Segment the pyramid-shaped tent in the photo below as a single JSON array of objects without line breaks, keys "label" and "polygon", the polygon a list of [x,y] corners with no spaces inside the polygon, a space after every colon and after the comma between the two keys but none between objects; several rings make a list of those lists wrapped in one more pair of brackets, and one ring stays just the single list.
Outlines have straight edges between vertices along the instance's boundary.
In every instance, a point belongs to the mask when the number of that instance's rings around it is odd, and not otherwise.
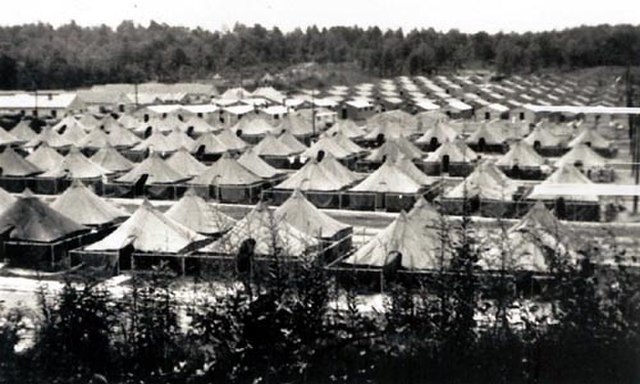
[{"label": "pyramid-shaped tent", "polygon": [[112,172],[96,164],[82,154],[77,147],[72,147],[68,155],[54,168],[47,171],[39,176],[46,178],[55,178],[68,177],[74,179],[90,179],[99,178],[105,175],[111,174]]},{"label": "pyramid-shaped tent", "polygon": [[111,145],[107,144],[106,146],[102,148],[91,157],[91,161],[109,171],[113,173],[120,172],[125,172],[130,170],[133,168],[134,164],[129,160],[122,155]]},{"label": "pyramid-shaped tent", "polygon": [[217,161],[210,166],[198,176],[189,183],[197,185],[210,185],[249,186],[262,183],[262,179],[244,167],[236,160],[232,158],[229,154],[225,154]]},{"label": "pyramid-shaped tent", "polygon": [[235,220],[225,214],[198,196],[190,188],[179,201],[174,204],[164,215],[169,218],[200,234],[213,235],[223,233],[230,229],[234,224]]},{"label": "pyramid-shaped tent", "polygon": [[251,147],[241,155],[237,160],[242,166],[261,178],[266,180],[271,179],[283,175],[283,172],[273,167],[257,155],[255,153]]},{"label": "pyramid-shaped tent", "polygon": [[304,166],[274,188],[281,189],[294,190],[298,189],[304,191],[323,191],[325,192],[342,190],[351,184],[331,173],[320,165],[316,159],[310,159]]},{"label": "pyramid-shaped tent", "polygon": [[594,151],[592,148],[583,143],[581,143],[572,147],[570,151],[565,154],[556,162],[556,166],[560,167],[566,164],[577,165],[575,164],[580,164],[585,167],[593,168],[604,167],[607,165],[607,160]]},{"label": "pyramid-shaped tent", "polygon": [[351,191],[358,192],[396,193],[401,194],[413,194],[417,193],[423,188],[421,184],[414,180],[411,176],[407,174],[396,164],[395,159],[388,158],[380,167],[361,182],[351,189]]},{"label": "pyramid-shaped tent", "polygon": [[611,146],[611,142],[603,137],[595,128],[585,128],[574,138],[570,142],[569,140],[568,146],[572,148],[580,144],[586,144],[592,148],[601,149],[607,149]]},{"label": "pyramid-shaped tent", "polygon": [[112,223],[130,215],[126,211],[106,201],[98,196],[81,182],[76,180],[70,187],[51,204],[52,208],[72,219],[78,223],[89,226],[100,226]]},{"label": "pyramid-shaped tent", "polygon": [[305,151],[307,147],[288,131],[284,131],[278,137],[278,141],[283,144],[287,146],[292,152],[297,153],[301,153]]},{"label": "pyramid-shaped tent", "polygon": [[71,141],[63,137],[51,128],[49,127],[43,127],[41,132],[35,137],[25,144],[24,147],[33,148],[38,146],[46,142],[50,147],[55,148],[67,148],[73,144]]},{"label": "pyramid-shaped tent", "polygon": [[136,183],[143,175],[148,175],[147,184],[173,184],[188,180],[189,176],[182,174],[168,165],[157,153],[151,153],[149,157],[144,160],[128,172],[116,180],[117,182],[128,183]]},{"label": "pyramid-shaped tent", "polygon": [[291,196],[280,206],[275,210],[274,215],[279,221],[283,221],[288,223],[297,229],[308,235],[319,238],[332,238],[341,232],[351,228],[349,225],[339,222],[320,210],[307,200],[299,190],[295,190]]},{"label": "pyramid-shaped tent", "polygon": [[511,201],[513,195],[517,189],[517,185],[496,167],[495,164],[489,161],[484,161],[477,165],[473,172],[469,175],[458,185],[444,194],[445,198],[450,198],[461,199],[466,197],[469,198],[477,197],[484,200],[488,200]]},{"label": "pyramid-shaped tent", "polygon": [[17,125],[10,130],[10,134],[18,139],[22,142],[27,142],[37,137],[37,133],[32,129],[31,129],[29,120],[21,120]]},{"label": "pyramid-shaped tent", "polygon": [[400,257],[400,264],[402,268],[409,270],[440,270],[448,267],[450,256],[449,250],[442,248],[440,219],[439,215],[424,199],[419,199],[415,206],[408,214],[402,211],[396,219],[388,226],[342,262],[348,265],[382,268],[388,265],[392,262],[394,254]]},{"label": "pyramid-shaped tent", "polygon": [[64,157],[54,149],[49,146],[45,141],[33,152],[26,157],[26,160],[33,164],[37,167],[42,170],[47,170],[54,169],[63,161]]},{"label": "pyramid-shaped tent", "polygon": [[199,161],[191,155],[187,149],[183,147],[168,158],[166,162],[170,167],[176,170],[182,174],[189,176],[195,176],[199,175],[207,169],[207,166]]},{"label": "pyramid-shaped tent", "polygon": [[438,163],[442,161],[445,156],[448,156],[450,162],[455,163],[467,163],[475,160],[478,158],[478,154],[467,146],[467,144],[462,141],[456,141],[454,142],[445,142],[435,151],[430,153],[425,160],[425,162]]},{"label": "pyramid-shaped tent", "polygon": [[181,253],[196,247],[207,238],[164,215],[151,205],[148,201],[144,200],[138,209],[110,235],[99,241],[86,247],[87,251],[99,252],[120,250],[130,245],[135,251],[151,253],[170,253],[174,254]]},{"label": "pyramid-shaped tent", "polygon": [[545,159],[541,156],[528,144],[522,141],[511,143],[511,149],[496,162],[497,166],[510,168],[515,166],[532,168],[536,168],[544,165]]},{"label": "pyramid-shaped tent", "polygon": [[78,223],[55,210],[29,192],[27,192],[24,196],[13,203],[0,215],[0,233],[7,233],[9,239],[45,243],[54,242],[79,233],[86,232],[88,228]]},{"label": "pyramid-shaped tent", "polygon": [[0,155],[0,163],[1,175],[5,176],[20,177],[26,177],[35,175],[44,172],[40,168],[30,162],[21,156],[11,147],[7,147]]},{"label": "pyramid-shaped tent", "polygon": [[[265,256],[273,255],[280,251],[280,257],[291,258],[296,258],[304,256],[313,248],[319,245],[319,240],[300,231],[285,221],[277,219],[265,203],[260,202],[242,219],[237,222],[230,231],[217,241],[202,249],[203,252],[231,255],[235,255],[246,240],[251,239],[255,240],[254,255]],[[274,250],[274,241],[277,248]]]},{"label": "pyramid-shaped tent", "polygon": [[266,134],[262,140],[259,143],[253,147],[254,152],[260,156],[267,157],[287,157],[294,156],[300,153],[293,150],[289,147],[278,140],[277,140],[275,136],[271,134]]}]

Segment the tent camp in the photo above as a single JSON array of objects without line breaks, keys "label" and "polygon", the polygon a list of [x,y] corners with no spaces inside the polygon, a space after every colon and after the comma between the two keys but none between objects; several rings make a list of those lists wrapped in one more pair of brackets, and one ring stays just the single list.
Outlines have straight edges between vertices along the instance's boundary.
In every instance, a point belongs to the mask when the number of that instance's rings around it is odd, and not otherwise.
[{"label": "tent camp", "polygon": [[42,170],[21,156],[11,147],[7,147],[0,155],[0,187],[4,188],[11,192],[20,192],[31,185],[29,178],[34,176],[43,172]]}]

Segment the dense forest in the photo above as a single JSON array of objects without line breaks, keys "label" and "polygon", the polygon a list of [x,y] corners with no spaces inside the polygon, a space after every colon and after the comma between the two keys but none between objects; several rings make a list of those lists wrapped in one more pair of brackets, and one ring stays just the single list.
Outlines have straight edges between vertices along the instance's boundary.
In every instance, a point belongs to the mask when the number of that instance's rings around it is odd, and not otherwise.
[{"label": "dense forest", "polygon": [[571,69],[605,65],[638,65],[640,60],[640,26],[620,25],[586,26],[558,31],[517,34],[462,33],[456,30],[441,32],[430,29],[415,30],[405,33],[401,30],[382,31],[378,28],[343,27],[298,29],[285,33],[277,28],[267,29],[259,25],[251,27],[238,24],[228,31],[211,31],[170,26],[153,22],[146,28],[125,20],[115,30],[107,26],[81,27],[74,23],[55,28],[47,24],[25,25],[0,28],[0,89],[69,88],[100,83],[158,80],[167,82],[211,78],[215,73],[236,74],[245,71],[276,71],[291,65],[306,62],[331,63],[355,63],[366,73],[376,76],[391,76],[401,74],[425,74],[469,68],[492,68],[504,73],[520,72],[529,73],[545,68]]}]

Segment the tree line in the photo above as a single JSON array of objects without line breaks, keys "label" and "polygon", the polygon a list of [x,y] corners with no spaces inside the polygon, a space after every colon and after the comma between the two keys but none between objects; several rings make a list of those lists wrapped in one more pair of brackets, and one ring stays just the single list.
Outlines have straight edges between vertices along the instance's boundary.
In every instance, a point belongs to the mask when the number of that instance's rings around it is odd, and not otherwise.
[{"label": "tree line", "polygon": [[47,24],[33,24],[0,28],[0,89],[69,88],[102,83],[158,80],[169,82],[196,79],[209,79],[216,73],[234,73],[249,71],[254,74],[280,70],[294,64],[307,62],[330,63],[355,63],[368,74],[382,76],[429,74],[439,71],[453,71],[464,68],[492,68],[504,73],[537,71],[544,68],[570,69],[607,65],[637,65],[640,58],[640,26],[624,25],[585,26],[563,30],[534,33],[462,33],[455,29],[445,32],[428,29],[413,30],[406,33],[401,30],[382,30],[377,27],[342,27],[320,28],[314,26],[285,33],[276,27],[268,29],[260,25],[248,26],[237,24],[230,30],[216,31],[170,26],[153,22],[146,28],[126,20],[114,29],[107,26],[82,27],[72,23],[55,28]]}]

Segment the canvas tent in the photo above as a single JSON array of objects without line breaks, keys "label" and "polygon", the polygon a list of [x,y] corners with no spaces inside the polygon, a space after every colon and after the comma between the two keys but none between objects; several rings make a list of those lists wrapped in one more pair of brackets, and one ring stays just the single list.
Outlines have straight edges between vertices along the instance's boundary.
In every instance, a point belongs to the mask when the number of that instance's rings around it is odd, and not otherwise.
[{"label": "canvas tent", "polygon": [[185,257],[198,248],[207,243],[208,239],[163,214],[151,205],[148,201],[144,200],[135,212],[113,232],[103,239],[88,246],[81,250],[83,259],[99,256],[110,256],[118,265],[118,269],[130,269],[145,268],[157,264],[161,261],[169,261],[174,268],[185,271]]},{"label": "canvas tent", "polygon": [[126,211],[101,198],[84,185],[81,181],[75,180],[51,205],[52,208],[75,221],[86,226],[98,227],[109,226],[120,221],[130,215]]},{"label": "canvas tent", "polygon": [[4,257],[9,259],[12,265],[51,269],[55,268],[57,263],[66,257],[68,250],[82,245],[86,235],[89,229],[55,210],[27,191],[24,195],[8,207],[0,216],[0,232],[3,244]]},{"label": "canvas tent", "polygon": [[208,197],[215,197],[218,201],[233,202],[238,203],[243,202],[248,203],[256,200],[263,185],[263,180],[241,165],[237,160],[232,158],[229,154],[224,154],[223,156],[190,182],[196,189]]},{"label": "canvas tent", "polygon": [[281,261],[296,261],[304,257],[314,257],[317,248],[320,244],[317,239],[300,231],[285,221],[277,219],[274,214],[265,203],[260,202],[242,219],[237,222],[229,231],[218,240],[200,250],[200,252],[225,257],[235,257],[242,247],[249,241],[253,242],[252,253],[255,259],[268,260],[277,254]]},{"label": "canvas tent", "polygon": [[305,197],[300,190],[295,190],[289,199],[288,199],[273,212],[276,219],[287,223],[306,234],[317,238],[324,242],[322,249],[332,248],[329,254],[325,253],[325,260],[329,261],[349,251],[352,243],[351,238],[353,232],[353,228],[346,224],[339,222],[320,210],[309,201]]},{"label": "canvas tent", "polygon": [[451,257],[450,250],[443,249],[441,238],[441,217],[433,207],[423,199],[419,199],[409,213],[402,211],[394,221],[351,255],[339,262],[346,270],[358,268],[372,269],[381,272],[383,268],[392,267],[394,263],[401,270],[408,272],[434,272],[448,268]]},{"label": "canvas tent", "polygon": [[200,197],[190,188],[179,201],[172,205],[170,209],[165,214],[167,217],[198,233],[209,236],[219,236],[231,228],[234,224],[235,220],[223,213]]}]

